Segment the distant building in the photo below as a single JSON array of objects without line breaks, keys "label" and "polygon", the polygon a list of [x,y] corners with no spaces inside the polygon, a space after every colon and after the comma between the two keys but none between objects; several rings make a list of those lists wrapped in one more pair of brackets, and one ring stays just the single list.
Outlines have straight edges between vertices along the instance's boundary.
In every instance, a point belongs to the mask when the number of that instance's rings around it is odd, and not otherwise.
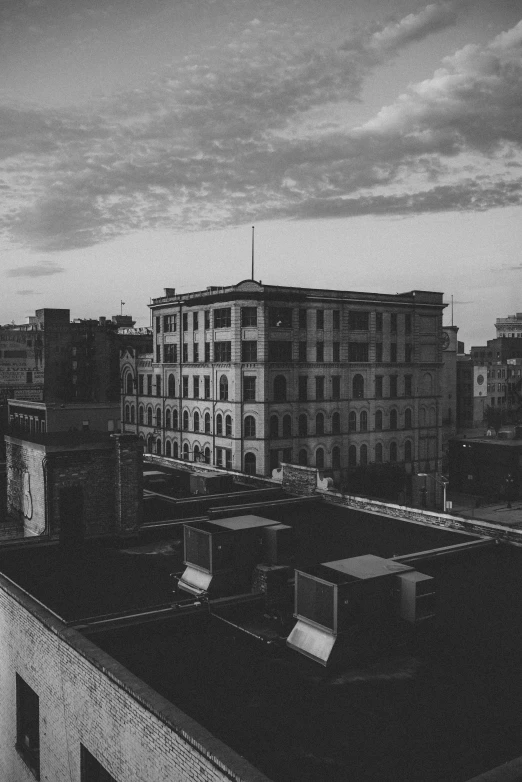
[{"label": "distant building", "polygon": [[445,455],[449,439],[455,435],[457,428],[457,370],[458,348],[459,343],[457,339],[458,327],[454,326],[444,326],[442,332],[442,349],[441,398],[442,422],[442,448]]},{"label": "distant building", "polygon": [[522,313],[517,313],[514,315],[508,316],[504,318],[497,318],[496,321],[495,326],[498,338],[522,338]]},{"label": "distant building", "polygon": [[244,472],[268,475],[282,462],[313,465],[340,478],[352,469],[372,463],[398,463],[408,471],[440,471],[441,465],[442,293],[417,291],[393,295],[264,285],[248,279],[236,285],[176,295],[174,289],[166,289],[164,296],[153,300],[154,353],[148,356],[123,355],[121,369],[123,386],[122,415],[124,430],[140,435],[147,451],[189,460],[198,460]]}]

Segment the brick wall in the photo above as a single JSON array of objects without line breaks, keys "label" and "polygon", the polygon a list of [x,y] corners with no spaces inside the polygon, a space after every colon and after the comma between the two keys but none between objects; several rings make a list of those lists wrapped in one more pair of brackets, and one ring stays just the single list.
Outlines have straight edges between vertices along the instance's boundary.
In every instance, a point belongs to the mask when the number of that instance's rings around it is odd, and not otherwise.
[{"label": "brick wall", "polygon": [[136,532],[143,520],[143,445],[134,435],[114,434],[113,438],[115,446],[115,479],[116,527],[118,532],[122,534]]},{"label": "brick wall", "polygon": [[9,519],[23,527],[23,534],[27,536],[44,534],[45,529],[45,491],[44,462],[45,452],[41,449],[36,449],[19,443],[6,441],[7,475],[7,514]]},{"label": "brick wall", "polygon": [[283,489],[296,494],[302,494],[306,495],[315,493],[317,485],[317,469],[314,467],[306,467],[284,463],[282,466],[283,475],[282,484]]},{"label": "brick wall", "polygon": [[34,778],[15,749],[16,733],[15,679],[17,672],[39,697],[41,780],[47,782],[80,782],[80,744],[84,745],[116,780],[138,782],[162,782],[240,780],[247,782],[268,782],[267,778],[169,702],[160,696],[79,633],[65,626],[0,575],[0,779],[4,782],[34,782]]}]

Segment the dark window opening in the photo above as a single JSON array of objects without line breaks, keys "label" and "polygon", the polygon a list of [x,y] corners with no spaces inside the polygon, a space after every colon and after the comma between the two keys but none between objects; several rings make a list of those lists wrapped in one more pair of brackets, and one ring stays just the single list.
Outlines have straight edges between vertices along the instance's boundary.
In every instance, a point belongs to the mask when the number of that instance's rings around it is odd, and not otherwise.
[{"label": "dark window opening", "polygon": [[17,729],[16,748],[36,778],[40,779],[40,747],[39,724],[39,698],[32,688],[16,673],[16,705]]}]

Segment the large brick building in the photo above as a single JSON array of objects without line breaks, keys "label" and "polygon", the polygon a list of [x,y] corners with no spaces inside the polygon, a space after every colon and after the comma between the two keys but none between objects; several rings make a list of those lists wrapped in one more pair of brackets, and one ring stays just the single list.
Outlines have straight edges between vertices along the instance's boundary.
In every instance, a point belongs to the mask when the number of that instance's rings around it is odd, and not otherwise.
[{"label": "large brick building", "polygon": [[415,291],[395,295],[273,286],[247,280],[236,285],[177,295],[174,289],[165,289],[165,296],[151,300],[155,352],[148,357],[126,354],[121,362],[123,430],[140,435],[148,451],[190,460],[199,460],[248,473],[269,474],[281,461],[313,465],[342,476],[344,470],[371,463],[403,463],[408,471],[440,471],[441,441],[442,293]]}]

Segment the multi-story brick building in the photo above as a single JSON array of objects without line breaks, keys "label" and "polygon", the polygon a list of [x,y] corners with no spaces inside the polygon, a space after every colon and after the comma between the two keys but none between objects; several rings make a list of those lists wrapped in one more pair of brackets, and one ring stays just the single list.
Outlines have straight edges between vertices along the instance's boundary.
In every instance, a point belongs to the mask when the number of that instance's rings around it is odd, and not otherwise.
[{"label": "multi-story brick building", "polygon": [[146,450],[178,458],[199,460],[250,473],[269,474],[281,461],[312,465],[335,472],[374,462],[403,462],[409,471],[440,471],[441,441],[442,293],[415,291],[395,295],[271,286],[248,279],[236,285],[177,295],[174,289],[165,289],[165,296],[151,300],[155,350],[152,355],[137,357],[127,352],[121,361],[123,430],[136,433],[145,440]]}]

